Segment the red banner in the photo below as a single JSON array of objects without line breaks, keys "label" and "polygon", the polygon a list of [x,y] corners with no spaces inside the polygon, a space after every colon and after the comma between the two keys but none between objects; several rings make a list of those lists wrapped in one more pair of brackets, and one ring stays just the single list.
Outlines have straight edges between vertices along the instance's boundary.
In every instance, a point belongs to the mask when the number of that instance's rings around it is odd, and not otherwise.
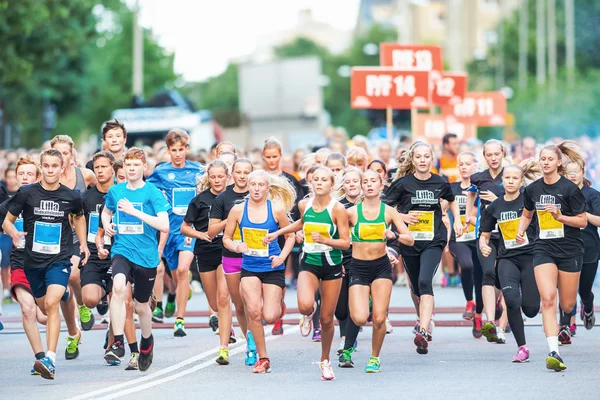
[{"label": "red banner", "polygon": [[454,120],[458,122],[475,124],[477,126],[506,126],[506,120],[507,106],[506,97],[500,92],[467,92],[462,102],[452,105],[442,106],[442,114],[450,120]]},{"label": "red banner", "polygon": [[404,71],[443,71],[442,51],[440,46],[420,45],[406,45],[395,43],[380,43],[380,64],[384,67],[390,67]]},{"label": "red banner", "polygon": [[467,75],[459,73],[450,73],[444,72],[436,78],[433,78],[433,88],[431,98],[432,103],[435,105],[452,105],[460,103],[463,99],[467,90]]},{"label": "red banner", "polygon": [[445,117],[440,115],[422,114],[419,113],[414,115],[415,119],[412,124],[413,128],[413,137],[417,139],[423,139],[429,143],[441,143],[444,135],[448,133],[455,133],[460,141],[466,141],[476,137],[477,135],[476,126],[472,124],[467,124],[455,121],[448,121]]}]

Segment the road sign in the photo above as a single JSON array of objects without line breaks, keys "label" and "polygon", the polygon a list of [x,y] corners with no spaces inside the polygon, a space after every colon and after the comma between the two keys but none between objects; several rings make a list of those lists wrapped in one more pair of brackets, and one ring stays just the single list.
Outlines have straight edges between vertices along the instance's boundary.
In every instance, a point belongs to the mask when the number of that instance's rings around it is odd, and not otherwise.
[{"label": "road sign", "polygon": [[440,76],[433,78],[431,100],[434,105],[450,105],[459,104],[463,99],[467,90],[467,75],[463,73],[456,73],[442,72]]},{"label": "road sign", "polygon": [[409,72],[396,70],[392,68],[376,67],[354,67],[351,73],[351,107],[366,109],[385,109],[389,107],[396,109],[427,108],[429,104],[429,73],[424,71],[415,71]]},{"label": "road sign", "polygon": [[477,126],[506,126],[507,101],[505,97],[500,91],[496,92],[467,92],[462,102],[452,105],[442,106],[442,113],[447,119],[465,123],[471,123]]},{"label": "road sign", "polygon": [[395,43],[380,43],[380,64],[384,67],[390,67],[405,71],[443,71],[442,51],[440,46],[420,45],[406,45]]}]

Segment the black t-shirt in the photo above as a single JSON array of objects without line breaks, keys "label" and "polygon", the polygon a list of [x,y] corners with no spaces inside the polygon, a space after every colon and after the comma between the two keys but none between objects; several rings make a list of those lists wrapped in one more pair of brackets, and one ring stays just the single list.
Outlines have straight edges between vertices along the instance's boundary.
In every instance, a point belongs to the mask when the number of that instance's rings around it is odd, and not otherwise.
[{"label": "black t-shirt", "polygon": [[21,188],[13,198],[9,201],[8,210],[12,215],[23,215],[24,229],[27,233],[25,251],[25,264],[27,268],[43,268],[61,262],[68,262],[73,253],[73,236],[71,227],[69,223],[69,215],[78,216],[83,216],[83,206],[80,192],[72,190],[61,184],[57,190],[51,191],[45,190],[39,182]]},{"label": "black t-shirt", "polygon": [[[18,269],[23,269],[24,261],[24,247],[15,247],[13,244],[10,256],[10,262],[11,270]],[[7,209],[10,199],[6,199],[0,206],[0,231],[2,231],[2,225],[4,222],[7,214],[8,208]],[[20,214],[15,222],[15,225],[19,231],[23,231],[23,220]],[[24,244],[24,240],[22,243]]]},{"label": "black t-shirt", "polygon": [[525,254],[532,254],[533,248],[533,244],[537,238],[538,234],[538,228],[537,217],[535,214],[526,232],[527,237],[529,244],[523,245],[518,245],[515,240],[518,229],[519,222],[523,212],[524,204],[524,195],[520,194],[515,200],[510,201],[506,201],[503,196],[498,198],[487,207],[481,219],[480,228],[480,232],[491,232],[495,229],[497,224],[501,235],[497,258],[510,258]]},{"label": "black t-shirt", "polygon": [[[461,186],[463,184],[460,182],[454,182],[450,184],[452,192],[455,196],[455,200],[459,206],[459,210],[461,218],[465,217],[466,213],[466,207],[467,197],[464,193],[474,186],[471,186],[465,188]],[[470,233],[463,232],[462,239],[459,239],[459,242],[464,242],[465,244],[474,245],[475,241],[474,233]],[[454,221],[453,215],[449,209],[448,214],[450,221],[451,234],[450,241],[455,243],[456,239],[456,236],[453,225]],[[474,231],[473,225],[470,225],[470,230]]]},{"label": "black t-shirt", "polygon": [[292,185],[296,191],[296,199],[295,204],[293,208],[290,213],[292,218],[294,221],[299,220],[300,216],[298,208],[298,204],[308,193],[307,188],[303,187],[294,176],[283,171],[280,176],[287,178]]},{"label": "black t-shirt", "polygon": [[[94,186],[85,192],[82,197],[84,212],[87,225],[86,236],[87,234],[87,242],[90,253],[90,260],[99,263],[110,263],[110,257],[104,260],[98,259],[98,250],[95,243],[95,239],[98,228],[102,225],[101,220],[101,214],[105,201],[104,197],[106,194],[99,191],[96,186]],[[105,235],[104,247],[110,251],[110,247],[112,243],[111,239]]]},{"label": "black t-shirt", "polygon": [[[208,229],[211,210],[215,200],[218,196],[212,193],[210,189],[207,189],[196,196],[189,204],[184,220],[187,223],[192,224],[196,231],[202,232],[206,232]],[[204,252],[220,251],[222,247],[222,234],[219,234],[210,242],[199,239],[196,239],[196,242],[194,252],[196,255],[200,255]]]},{"label": "black t-shirt", "polygon": [[[228,187],[224,192],[217,196],[213,203],[210,213],[210,219],[217,219],[223,221],[227,219],[232,208],[236,205],[242,203],[249,192],[238,193],[233,190],[233,187]],[[233,258],[242,258],[241,254],[232,252],[228,250],[223,246],[222,256]]]},{"label": "black t-shirt", "polygon": [[442,220],[442,211],[440,198],[451,202],[455,201],[455,196],[452,192],[449,182],[434,173],[428,180],[418,180],[413,173],[391,183],[386,199],[388,205],[396,207],[400,213],[418,212],[422,213],[419,224],[408,227],[416,241],[413,247],[400,244],[401,255],[415,255],[430,247],[443,246],[447,245],[447,229]]},{"label": "black t-shirt", "polygon": [[[350,247],[346,250],[342,250],[343,261],[342,262],[344,266],[349,265],[347,264],[352,258],[352,244],[350,244]],[[345,197],[338,201],[346,208],[344,209],[348,209],[354,206],[355,204],[351,202]]]},{"label": "black t-shirt", "polygon": [[524,205],[527,210],[538,212],[539,235],[534,244],[534,249],[561,258],[582,256],[584,245],[580,229],[562,224],[555,220],[550,213],[544,211],[546,204],[555,204],[561,213],[566,216],[576,216],[586,211],[586,202],[582,191],[572,182],[561,176],[556,183],[549,185],[541,178],[526,187]]},{"label": "black t-shirt", "polygon": [[[472,188],[476,188],[478,192],[489,191],[495,194],[499,198],[503,196],[505,192],[503,186],[502,177],[503,179],[503,170],[493,179],[488,169],[481,172],[473,174],[470,179],[471,180]],[[479,198],[479,206],[478,219],[480,220],[486,207],[490,204],[488,201]],[[499,239],[499,233],[493,231],[491,238],[494,239]]]},{"label": "black t-shirt", "polygon": [[[587,227],[581,230],[583,242],[585,247],[584,258],[584,263],[597,263],[600,256],[600,238],[598,232],[598,227],[588,222]],[[600,216],[600,192],[593,188],[587,186],[583,186],[582,191],[587,204],[587,212],[593,215]]]}]

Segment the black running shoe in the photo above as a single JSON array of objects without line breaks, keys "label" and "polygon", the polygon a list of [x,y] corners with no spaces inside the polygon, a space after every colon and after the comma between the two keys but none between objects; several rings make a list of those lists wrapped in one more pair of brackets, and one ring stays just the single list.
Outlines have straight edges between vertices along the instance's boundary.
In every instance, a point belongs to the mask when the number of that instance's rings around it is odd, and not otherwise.
[{"label": "black running shoe", "polygon": [[150,346],[146,349],[140,348],[139,358],[138,363],[140,371],[144,371],[148,370],[152,363],[153,359],[153,346],[154,344],[153,337],[151,334],[150,339]]},{"label": "black running shoe", "polygon": [[211,315],[209,319],[209,326],[212,328],[213,332],[216,332],[218,328],[218,319],[217,315]]},{"label": "black running shoe", "polygon": [[569,326],[562,326],[559,332],[558,338],[561,345],[567,345],[571,344],[571,338]]},{"label": "black running shoe", "polygon": [[106,352],[103,358],[107,361],[121,362],[121,359],[125,356],[125,352],[124,343],[121,341],[115,341],[112,345]]},{"label": "black running shoe", "polygon": [[104,315],[108,312],[109,306],[108,296],[106,293],[105,296],[101,298],[100,302],[98,303],[96,307],[97,311],[100,315]]},{"label": "black running shoe", "polygon": [[564,370],[567,368],[562,359],[557,353],[553,351],[548,356],[546,360],[546,368],[549,369],[556,371],[554,372],[559,372]]}]

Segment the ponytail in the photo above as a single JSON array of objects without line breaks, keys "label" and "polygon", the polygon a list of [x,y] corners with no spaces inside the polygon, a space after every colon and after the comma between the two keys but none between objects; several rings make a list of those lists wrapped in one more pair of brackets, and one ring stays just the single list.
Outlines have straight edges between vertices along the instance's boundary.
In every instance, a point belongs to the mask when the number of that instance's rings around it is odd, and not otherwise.
[{"label": "ponytail", "polygon": [[404,155],[393,179],[394,181],[411,174],[415,172],[413,161],[414,150],[419,147],[428,147],[430,150],[433,158],[433,150],[431,146],[425,142],[421,141],[416,141]]},{"label": "ponytail", "polygon": [[[543,151],[552,151],[556,154],[558,158],[562,160],[562,164],[558,168],[558,173],[562,176],[566,176],[566,166],[569,161],[578,164],[581,169],[585,171],[585,161],[580,151],[580,147],[578,143],[571,140],[567,140],[562,142],[557,145],[548,145],[543,147],[540,151],[540,158]],[[564,159],[566,156],[567,160]]]},{"label": "ponytail", "polygon": [[268,183],[269,187],[268,198],[272,201],[282,205],[287,214],[294,207],[296,198],[296,192],[294,188],[287,178],[268,173],[263,170],[257,170],[249,174],[248,179],[249,181],[256,177],[264,178]]}]

